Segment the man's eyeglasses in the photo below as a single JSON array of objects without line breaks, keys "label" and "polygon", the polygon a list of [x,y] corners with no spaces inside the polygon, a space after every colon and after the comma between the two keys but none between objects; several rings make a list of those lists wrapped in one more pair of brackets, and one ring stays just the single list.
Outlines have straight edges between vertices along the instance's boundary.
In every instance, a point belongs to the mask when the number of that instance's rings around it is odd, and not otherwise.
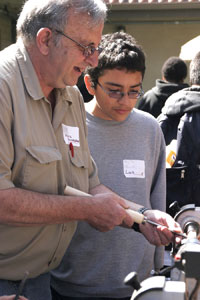
[{"label": "man's eyeglasses", "polygon": [[143,88],[142,90],[142,86],[140,83],[140,90],[138,91],[130,91],[126,93],[122,92],[118,90],[113,90],[109,89],[111,90],[104,88],[98,81],[97,83],[106,94],[110,97],[115,99],[120,100],[127,94],[130,99],[137,99],[141,97],[144,93]]},{"label": "man's eyeglasses", "polygon": [[56,29],[55,31],[59,34],[60,34],[72,41],[77,45],[82,48],[83,54],[86,58],[93,55],[95,52],[96,50],[100,55],[100,52],[103,50],[99,47],[95,48],[95,47],[91,45],[87,46],[85,46],[78,42],[73,39],[61,31]]}]

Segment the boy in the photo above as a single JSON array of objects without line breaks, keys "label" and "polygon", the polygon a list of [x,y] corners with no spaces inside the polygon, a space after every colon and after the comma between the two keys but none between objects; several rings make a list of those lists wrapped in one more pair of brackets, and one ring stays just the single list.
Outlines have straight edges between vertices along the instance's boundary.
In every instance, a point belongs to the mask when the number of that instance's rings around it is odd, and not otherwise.
[{"label": "boy", "polygon": [[[89,145],[98,167],[100,180],[119,195],[150,209],[142,211],[146,215],[154,212],[160,220],[168,219],[168,215],[160,211],[165,210],[165,145],[161,130],[155,119],[148,114],[134,109],[137,99],[142,93],[142,81],[145,70],[145,57],[141,48],[131,36],[125,33],[116,33],[103,36],[100,46],[103,50],[99,57],[98,67],[88,69],[85,78],[87,90],[95,97],[92,101],[86,104]],[[107,233],[100,233],[84,222],[80,222],[74,237],[59,268],[53,272],[52,284],[53,288],[53,299],[61,299],[65,300],[76,299],[89,300],[112,299],[130,299],[132,288],[124,285],[123,280],[130,271],[138,271],[139,281],[149,276],[154,264],[155,246],[151,245],[153,235],[159,234],[153,226],[154,233],[147,235],[145,240],[143,235],[133,230],[118,227]],[[160,268],[162,264],[162,248],[158,256],[157,252],[155,268]],[[140,225],[136,230],[140,229],[143,234],[147,233],[147,225]]]}]

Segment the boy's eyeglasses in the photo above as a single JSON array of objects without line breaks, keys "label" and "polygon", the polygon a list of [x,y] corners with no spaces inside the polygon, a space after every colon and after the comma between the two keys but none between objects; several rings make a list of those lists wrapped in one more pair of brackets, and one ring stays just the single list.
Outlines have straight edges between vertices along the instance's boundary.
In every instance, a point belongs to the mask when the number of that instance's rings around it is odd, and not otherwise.
[{"label": "boy's eyeglasses", "polygon": [[142,90],[142,85],[140,85],[140,90],[138,91],[130,91],[126,93],[122,92],[118,90],[111,90],[104,88],[97,80],[97,83],[106,94],[110,97],[115,99],[120,100],[127,94],[130,99],[137,99],[141,97],[144,93],[143,88]]},{"label": "boy's eyeglasses", "polygon": [[85,46],[73,39],[61,31],[56,29],[55,30],[57,33],[62,35],[72,41],[77,45],[82,48],[83,55],[87,58],[87,57],[92,56],[95,52],[96,51],[97,51],[99,55],[102,50],[100,47],[95,48],[95,47],[91,45],[87,46]]}]

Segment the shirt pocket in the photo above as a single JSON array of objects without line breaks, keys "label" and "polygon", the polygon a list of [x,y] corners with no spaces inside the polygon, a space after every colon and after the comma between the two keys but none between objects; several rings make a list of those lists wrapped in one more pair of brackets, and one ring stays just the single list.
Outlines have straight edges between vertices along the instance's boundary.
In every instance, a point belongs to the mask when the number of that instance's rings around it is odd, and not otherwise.
[{"label": "shirt pocket", "polygon": [[71,185],[85,192],[88,192],[89,186],[89,169],[88,152],[84,150],[83,150],[79,147],[74,147],[74,151],[73,156],[71,152],[69,152],[71,168],[71,174],[72,176],[69,181]]},{"label": "shirt pocket", "polygon": [[62,158],[62,156],[58,149],[52,147],[44,146],[30,146],[26,148],[26,157],[23,170],[23,174],[22,187],[30,190],[45,193],[58,194],[58,181],[57,168],[57,164]]}]

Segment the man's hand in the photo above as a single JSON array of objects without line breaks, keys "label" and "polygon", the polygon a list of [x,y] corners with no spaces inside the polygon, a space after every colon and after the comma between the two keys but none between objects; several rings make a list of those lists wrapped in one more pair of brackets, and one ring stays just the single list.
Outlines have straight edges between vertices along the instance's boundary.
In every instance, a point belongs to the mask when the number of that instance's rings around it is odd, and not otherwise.
[{"label": "man's hand", "polygon": [[165,225],[163,226],[155,226],[147,223],[143,224],[140,224],[140,230],[141,232],[150,243],[157,246],[166,245],[167,245],[175,239],[177,243],[179,243],[181,239],[180,237],[172,233],[169,229],[170,229],[177,232],[178,233],[182,233],[182,231],[180,225],[176,222],[174,220],[170,215],[164,212],[157,210],[146,210],[144,214],[147,218],[148,219],[160,224]]},{"label": "man's hand", "polygon": [[102,194],[97,194],[93,197],[93,201],[88,212],[88,216],[86,220],[90,225],[94,227],[98,230],[104,232],[111,230],[115,227],[115,226],[120,225],[125,221],[125,222],[128,227],[132,227],[133,221],[129,214],[127,213],[126,208],[128,208],[129,207],[123,199],[117,195],[111,192],[107,192]]}]

